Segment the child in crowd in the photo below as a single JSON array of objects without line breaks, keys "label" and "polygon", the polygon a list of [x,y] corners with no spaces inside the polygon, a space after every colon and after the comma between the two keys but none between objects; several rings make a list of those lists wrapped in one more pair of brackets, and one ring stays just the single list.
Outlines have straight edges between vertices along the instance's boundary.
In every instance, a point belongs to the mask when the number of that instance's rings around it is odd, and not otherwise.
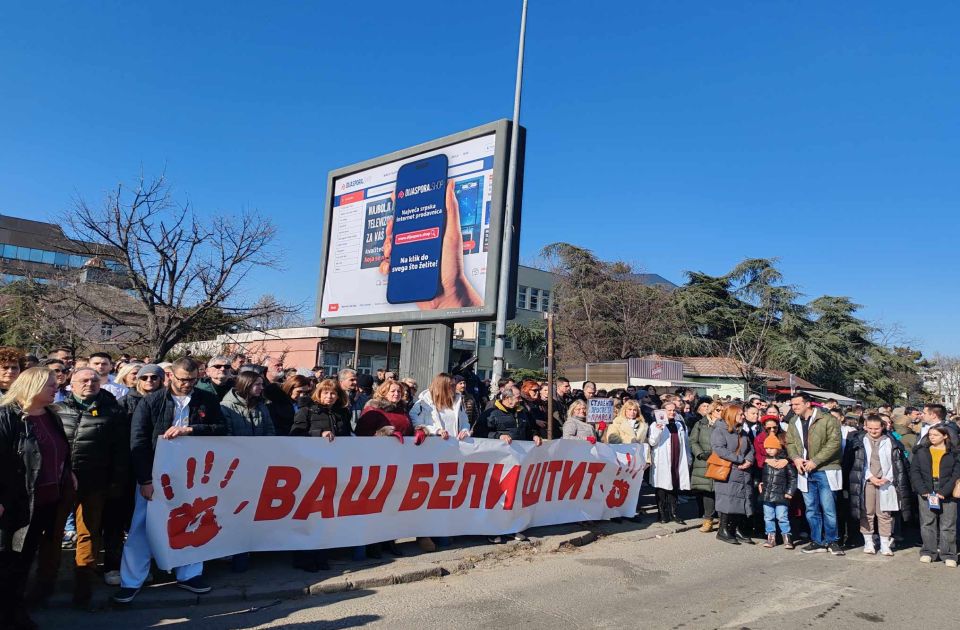
[{"label": "child in crowd", "polygon": [[783,444],[778,436],[770,435],[765,438],[763,445],[766,454],[762,474],[762,480],[759,486],[763,508],[766,538],[764,548],[772,548],[776,546],[777,523],[779,524],[784,543],[785,549],[794,549],[788,513],[790,500],[797,492],[797,471],[788,460]]}]

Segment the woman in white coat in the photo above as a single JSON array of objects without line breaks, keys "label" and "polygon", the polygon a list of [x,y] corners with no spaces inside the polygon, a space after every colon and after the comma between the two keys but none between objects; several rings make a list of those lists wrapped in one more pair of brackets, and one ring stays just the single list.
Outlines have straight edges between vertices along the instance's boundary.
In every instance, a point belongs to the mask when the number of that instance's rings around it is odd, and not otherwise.
[{"label": "woman in white coat", "polygon": [[676,507],[680,490],[691,490],[689,466],[692,460],[685,423],[676,411],[676,402],[668,401],[663,406],[663,412],[649,428],[647,441],[652,449],[652,462],[650,472],[650,482],[655,487],[659,513],[659,522],[666,523],[671,521],[684,524],[677,514]]},{"label": "woman in white coat", "polygon": [[440,373],[433,380],[429,388],[421,393],[408,412],[415,432],[421,431],[426,435],[435,435],[447,440],[452,435],[461,440],[471,436],[469,420],[460,394],[456,392],[453,378],[448,373]]}]

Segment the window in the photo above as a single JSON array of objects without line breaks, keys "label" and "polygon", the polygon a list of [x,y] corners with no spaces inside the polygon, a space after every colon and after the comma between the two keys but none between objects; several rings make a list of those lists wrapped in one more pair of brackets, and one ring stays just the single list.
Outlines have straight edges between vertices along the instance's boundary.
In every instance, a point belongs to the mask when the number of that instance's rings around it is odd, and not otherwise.
[{"label": "window", "polygon": [[110,322],[102,321],[100,325],[100,335],[101,339],[110,339],[113,335],[113,324]]},{"label": "window", "polygon": [[514,346],[512,337],[508,335],[504,335],[504,349],[513,349],[513,345]]},{"label": "window", "polygon": [[550,303],[551,295],[551,291],[544,289],[541,293],[541,311],[545,312],[549,312],[551,308]]},{"label": "window", "polygon": [[487,347],[489,342],[488,329],[488,323],[479,323],[477,331],[477,343],[479,347]]},{"label": "window", "polygon": [[372,357],[369,355],[362,355],[362,353],[359,357],[357,367],[357,373],[368,374],[372,374],[373,370],[372,361]]},{"label": "window", "polygon": [[17,259],[24,261],[29,261],[30,257],[31,249],[24,247],[17,247]]},{"label": "window", "polygon": [[69,266],[69,255],[64,253],[57,252],[54,256],[54,260],[53,264],[58,266],[65,267]]},{"label": "window", "polygon": [[55,257],[55,252],[43,250],[41,256],[41,262],[45,264],[53,264]]},{"label": "window", "polygon": [[42,262],[44,251],[36,249],[30,249],[30,262]]},{"label": "window", "polygon": [[529,308],[532,310],[539,310],[540,294],[540,289],[534,288],[530,288],[529,293]]},{"label": "window", "polygon": [[69,266],[76,268],[81,268],[87,259],[83,256],[77,255],[69,255]]},{"label": "window", "polygon": [[2,253],[2,257],[10,259],[17,259],[17,246],[4,244],[5,245],[0,246],[0,253]]},{"label": "window", "polygon": [[519,286],[518,289],[517,304],[517,308],[526,309],[528,308],[527,303],[527,293],[528,287],[524,286]]},{"label": "window", "polygon": [[332,376],[338,373],[340,366],[340,353],[336,352],[324,352],[322,365],[324,366],[326,376]]}]

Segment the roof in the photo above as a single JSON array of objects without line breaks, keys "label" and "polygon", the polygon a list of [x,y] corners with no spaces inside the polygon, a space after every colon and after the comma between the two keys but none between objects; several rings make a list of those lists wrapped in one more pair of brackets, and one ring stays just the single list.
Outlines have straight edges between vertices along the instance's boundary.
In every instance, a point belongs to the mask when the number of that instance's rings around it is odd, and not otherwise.
[{"label": "roof", "polygon": [[767,383],[767,388],[791,388],[791,386],[796,389],[821,391],[822,388],[787,371],[768,369],[764,370],[773,377]]},{"label": "roof", "polygon": [[[675,357],[655,355],[646,358],[655,358],[679,361],[683,364],[684,377],[702,377],[743,379],[742,362],[729,357]],[[757,377],[765,379],[771,377],[768,370],[757,368],[755,372]]]}]

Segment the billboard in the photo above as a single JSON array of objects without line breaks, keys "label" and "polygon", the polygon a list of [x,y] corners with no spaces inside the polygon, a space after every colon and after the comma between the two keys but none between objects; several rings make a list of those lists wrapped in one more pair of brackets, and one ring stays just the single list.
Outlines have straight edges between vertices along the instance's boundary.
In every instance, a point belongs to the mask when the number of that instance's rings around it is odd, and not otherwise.
[{"label": "billboard", "polygon": [[[491,319],[495,317],[500,268],[508,156],[510,145],[510,121],[503,120],[330,172],[328,181],[316,323],[327,327]],[[519,225],[519,205],[524,133],[521,127],[515,224]]]}]

